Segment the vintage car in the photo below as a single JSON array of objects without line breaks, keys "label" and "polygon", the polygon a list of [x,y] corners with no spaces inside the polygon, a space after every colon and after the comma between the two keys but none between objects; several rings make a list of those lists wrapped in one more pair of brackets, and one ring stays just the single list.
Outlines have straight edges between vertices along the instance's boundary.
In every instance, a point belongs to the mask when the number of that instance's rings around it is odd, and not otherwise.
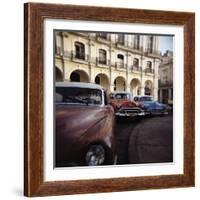
[{"label": "vintage car", "polygon": [[142,116],[144,115],[144,111],[139,107],[137,103],[133,101],[131,93],[125,92],[115,92],[110,95],[110,105],[112,105],[114,109],[115,113],[116,116],[121,117],[131,117]]},{"label": "vintage car", "polygon": [[152,96],[145,95],[143,96],[136,96],[133,98],[135,102],[137,102],[140,107],[145,111],[145,115],[150,115],[148,116],[157,115],[164,115],[168,114],[167,105],[159,103],[160,102],[154,101]]},{"label": "vintage car", "polygon": [[79,83],[73,82],[67,83],[61,82],[57,82],[55,92],[56,100],[55,105],[56,117],[55,130],[56,128],[55,139],[55,155],[56,167],[77,166],[86,166],[107,165],[116,163],[114,130],[114,109],[109,105],[107,103],[106,95],[102,87],[99,85],[88,83]]}]

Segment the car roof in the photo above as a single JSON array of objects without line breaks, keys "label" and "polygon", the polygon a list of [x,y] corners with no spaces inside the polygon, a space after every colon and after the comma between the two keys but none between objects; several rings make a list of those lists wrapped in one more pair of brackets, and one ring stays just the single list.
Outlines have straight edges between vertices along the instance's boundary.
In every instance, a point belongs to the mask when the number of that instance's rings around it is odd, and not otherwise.
[{"label": "car roof", "polygon": [[103,87],[97,84],[92,83],[76,82],[56,82],[56,87],[72,87],[87,88],[94,89],[98,89],[102,90],[103,88]]},{"label": "car roof", "polygon": [[130,92],[120,91],[115,91],[117,92],[112,92],[112,94],[132,94]]},{"label": "car roof", "polygon": [[146,95],[137,95],[135,96],[133,97],[152,97],[154,96]]}]

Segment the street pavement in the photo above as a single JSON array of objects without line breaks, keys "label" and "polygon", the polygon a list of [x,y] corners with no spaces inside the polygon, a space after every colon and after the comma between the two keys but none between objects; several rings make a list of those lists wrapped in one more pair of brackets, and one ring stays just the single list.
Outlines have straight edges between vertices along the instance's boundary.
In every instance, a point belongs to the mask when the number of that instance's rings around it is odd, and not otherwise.
[{"label": "street pavement", "polygon": [[116,129],[117,146],[118,162],[117,164],[133,164],[150,163],[173,162],[173,119],[172,114],[168,114],[170,115],[162,116],[147,117],[140,119],[125,119],[117,120]]}]

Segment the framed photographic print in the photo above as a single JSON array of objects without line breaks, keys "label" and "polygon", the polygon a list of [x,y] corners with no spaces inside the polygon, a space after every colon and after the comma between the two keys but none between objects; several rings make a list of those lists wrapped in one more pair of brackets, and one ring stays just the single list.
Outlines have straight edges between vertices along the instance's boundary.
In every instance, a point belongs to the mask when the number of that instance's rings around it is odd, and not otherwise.
[{"label": "framed photographic print", "polygon": [[25,82],[25,101],[24,106],[25,112],[24,141],[24,195],[31,196],[60,195],[101,192],[124,191],[146,189],[194,186],[194,101],[195,93],[194,88],[195,66],[195,13],[97,7],[33,3],[27,3],[24,10],[25,30],[24,56]]}]

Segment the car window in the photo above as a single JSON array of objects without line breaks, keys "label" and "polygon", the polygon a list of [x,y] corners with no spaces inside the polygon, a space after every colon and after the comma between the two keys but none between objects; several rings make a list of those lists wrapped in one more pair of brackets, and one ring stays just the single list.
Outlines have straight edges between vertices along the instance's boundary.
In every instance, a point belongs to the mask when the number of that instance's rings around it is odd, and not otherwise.
[{"label": "car window", "polygon": [[115,99],[130,99],[130,98],[129,94],[119,93],[117,94],[115,94]]},{"label": "car window", "polygon": [[146,97],[142,97],[141,96],[140,101],[153,101],[152,97],[148,96],[144,96]]},{"label": "car window", "polygon": [[73,103],[77,104],[94,105],[101,105],[102,103],[102,91],[98,89],[83,88],[73,87],[56,87],[56,92],[55,99],[56,103]]},{"label": "car window", "polygon": [[134,97],[134,101],[139,101],[139,98],[138,97]]}]

